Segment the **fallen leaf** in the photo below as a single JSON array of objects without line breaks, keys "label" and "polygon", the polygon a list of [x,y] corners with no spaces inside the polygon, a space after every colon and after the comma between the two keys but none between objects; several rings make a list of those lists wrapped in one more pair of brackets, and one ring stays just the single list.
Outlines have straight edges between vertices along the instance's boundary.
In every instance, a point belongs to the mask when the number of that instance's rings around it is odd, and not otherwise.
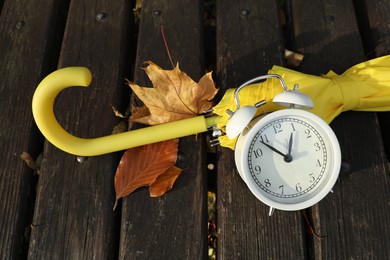
[{"label": "fallen leaf", "polygon": [[178,143],[178,139],[170,140],[133,148],[127,150],[122,157],[116,172],[114,182],[116,194],[116,201],[114,207],[116,207],[118,199],[128,195],[138,188],[144,186],[148,186],[156,181],[157,177],[165,172],[175,164],[177,159]]},{"label": "fallen leaf", "polygon": [[150,196],[152,197],[156,197],[164,195],[167,191],[171,190],[176,180],[180,175],[182,171],[183,170],[175,166],[173,166],[167,170],[162,174],[158,176],[154,183],[152,183],[149,187]]},{"label": "fallen leaf", "polygon": [[134,92],[143,102],[148,109],[150,114],[142,117],[131,117],[133,121],[145,124],[152,125],[175,121],[195,116],[211,108],[212,104],[211,102],[218,90],[216,88],[212,79],[211,72],[204,75],[197,83],[191,79],[188,75],[180,70],[178,65],[172,70],[164,70],[154,63],[149,61],[148,66],[144,69],[153,84],[154,88],[141,87],[132,82],[128,81],[128,83]]},{"label": "fallen leaf", "polygon": [[116,134],[128,131],[128,122],[126,121],[122,121],[116,125],[113,130],[111,134]]},{"label": "fallen leaf", "polygon": [[377,40],[377,45],[376,45],[374,50],[371,51],[367,54],[372,54],[372,52],[375,52],[375,55],[378,57],[383,56],[387,54],[388,54],[388,48],[390,40],[390,36],[386,35],[388,36],[383,36],[383,37]]},{"label": "fallen leaf", "polygon": [[304,58],[304,55],[299,53],[298,53],[285,49],[285,58],[287,61],[287,66],[293,68],[295,68],[299,66]]},{"label": "fallen leaf", "polygon": [[129,117],[129,116],[120,112],[113,106],[111,106],[113,111],[115,115],[116,116],[120,118],[121,118],[125,119]]},{"label": "fallen leaf", "polygon": [[30,154],[24,151],[23,151],[21,155],[20,156],[23,161],[27,164],[27,166],[34,170],[39,172],[40,168],[40,167],[37,163],[31,156]]},{"label": "fallen leaf", "polygon": [[150,112],[148,108],[145,106],[140,107],[134,106],[132,106],[132,111],[130,119],[132,121],[139,120],[137,119],[143,118],[149,116],[150,116]]}]

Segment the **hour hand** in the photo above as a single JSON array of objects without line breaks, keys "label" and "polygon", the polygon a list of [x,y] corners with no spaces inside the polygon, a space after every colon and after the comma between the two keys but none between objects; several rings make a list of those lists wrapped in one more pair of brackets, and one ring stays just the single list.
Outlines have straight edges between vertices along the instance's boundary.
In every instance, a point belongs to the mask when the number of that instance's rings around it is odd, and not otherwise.
[{"label": "hour hand", "polygon": [[285,155],[285,154],[281,152],[277,149],[270,145],[262,141],[260,141],[262,144],[266,146],[273,151],[281,155],[281,157],[282,155],[284,159]]}]

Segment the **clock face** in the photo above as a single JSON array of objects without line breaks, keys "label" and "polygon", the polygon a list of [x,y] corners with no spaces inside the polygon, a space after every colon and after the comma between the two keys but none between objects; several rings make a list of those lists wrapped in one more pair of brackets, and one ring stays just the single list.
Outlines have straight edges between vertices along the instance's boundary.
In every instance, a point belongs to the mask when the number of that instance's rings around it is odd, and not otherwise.
[{"label": "clock face", "polygon": [[274,112],[264,117],[254,124],[247,133],[242,134],[237,142],[236,153],[240,153],[236,159],[240,173],[250,189],[258,198],[271,207],[286,210],[297,210],[312,206],[324,197],[332,188],[338,176],[340,167],[341,157],[338,141],[330,127],[321,119],[309,112],[293,109],[287,109]]}]

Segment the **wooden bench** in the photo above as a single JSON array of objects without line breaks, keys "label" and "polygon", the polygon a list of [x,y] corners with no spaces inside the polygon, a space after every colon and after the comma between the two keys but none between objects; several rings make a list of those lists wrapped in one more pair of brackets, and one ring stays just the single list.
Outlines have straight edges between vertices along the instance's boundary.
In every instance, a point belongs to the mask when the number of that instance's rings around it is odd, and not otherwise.
[{"label": "wooden bench", "polygon": [[[283,7],[270,0],[215,1],[216,26],[205,35],[203,1],[183,0],[160,1],[152,0],[143,1],[140,25],[135,24],[130,1],[87,1],[0,0],[0,66],[1,146],[0,211],[0,255],[2,259],[117,259],[206,259],[208,238],[207,219],[207,193],[210,175],[215,175],[217,203],[217,259],[388,259],[390,251],[389,175],[385,168],[390,152],[389,113],[345,112],[331,124],[341,144],[343,167],[333,193],[311,208],[301,212],[276,212],[269,218],[267,207],[252,195],[236,171],[232,151],[224,148],[210,149],[204,134],[197,138],[190,136],[180,140],[180,164],[187,168],[169,193],[159,198],[150,198],[147,189],[141,189],[122,200],[115,211],[111,210],[115,201],[113,179],[121,153],[92,157],[81,164],[72,156],[44,141],[31,117],[31,98],[38,83],[51,71],[68,66],[86,66],[93,72],[92,86],[86,89],[74,88],[62,92],[55,105],[56,115],[63,127],[74,134],[83,137],[96,137],[109,134],[119,120],[113,116],[111,105],[123,109],[129,105],[130,93],[124,78],[134,79],[139,85],[151,85],[141,68],[148,59],[167,69],[172,68],[166,49],[168,45],[173,60],[196,81],[205,73],[206,68],[214,67],[214,73],[221,97],[227,88],[236,87],[252,77],[264,74],[274,65],[286,65],[283,54],[285,47],[306,54],[299,71],[318,75],[333,70],[338,73],[361,61],[389,53],[390,3],[369,0],[283,1]],[[38,175],[19,158],[24,150],[34,158],[43,153],[43,160]],[[209,163],[216,164],[213,172],[207,169]],[[280,22],[281,9],[287,23]],[[317,237],[309,227],[322,237]]]}]

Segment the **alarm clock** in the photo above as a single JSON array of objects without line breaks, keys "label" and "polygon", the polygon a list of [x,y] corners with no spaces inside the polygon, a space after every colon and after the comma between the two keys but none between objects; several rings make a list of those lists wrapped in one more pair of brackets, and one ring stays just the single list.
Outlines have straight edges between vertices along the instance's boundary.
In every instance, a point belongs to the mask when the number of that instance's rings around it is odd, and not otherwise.
[{"label": "alarm clock", "polygon": [[[237,108],[235,112],[227,111],[230,116],[226,126],[226,133],[229,138],[234,138],[238,136],[235,149],[235,162],[239,173],[251,192],[261,201],[270,207],[270,216],[274,209],[289,211],[301,210],[312,206],[324,198],[332,189],[339,175],[341,164],[341,153],[339,143],[335,134],[328,124],[318,116],[305,110],[313,107],[313,102],[308,96],[298,91],[297,85],[290,91],[281,77],[275,73],[255,78],[245,83],[235,90],[234,97]],[[253,105],[240,107],[238,95],[239,91],[246,86],[256,81],[271,78],[278,78],[284,91],[274,97],[273,102],[280,105],[289,107],[271,113],[254,118],[257,108],[266,102],[263,101]]]}]

